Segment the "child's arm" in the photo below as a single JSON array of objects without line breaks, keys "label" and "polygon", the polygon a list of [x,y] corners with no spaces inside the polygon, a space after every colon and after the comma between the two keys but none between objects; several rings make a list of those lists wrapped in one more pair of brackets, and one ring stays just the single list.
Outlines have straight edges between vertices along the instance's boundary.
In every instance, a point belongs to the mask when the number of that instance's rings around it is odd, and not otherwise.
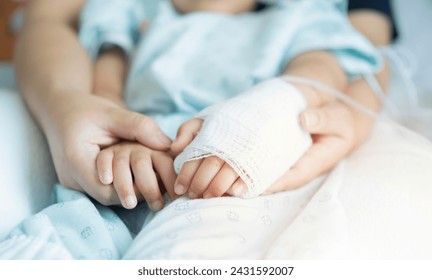
[{"label": "child's arm", "polygon": [[94,67],[94,73],[93,90],[94,94],[109,99],[119,106],[124,107],[123,96],[123,89],[127,70],[126,69],[127,65],[125,53],[119,48],[114,46],[101,52],[96,61]]},{"label": "child's arm", "polygon": [[[137,142],[126,142],[124,141],[107,147],[100,151],[97,157],[97,166],[99,179],[103,184],[108,186],[112,185],[115,189],[123,207],[130,209],[134,208],[139,200],[144,199],[153,211],[159,211],[163,206],[164,202],[161,191],[163,189],[167,190],[171,198],[174,198],[173,187],[176,175],[173,169],[173,158],[168,153],[155,151],[148,148]],[[123,99],[123,87],[126,74],[126,57],[124,52],[120,48],[113,47],[103,51],[98,57],[94,66],[94,87],[93,91],[95,95],[100,96],[109,100],[121,107],[125,107]],[[163,184],[161,187],[158,178],[158,176]]]}]

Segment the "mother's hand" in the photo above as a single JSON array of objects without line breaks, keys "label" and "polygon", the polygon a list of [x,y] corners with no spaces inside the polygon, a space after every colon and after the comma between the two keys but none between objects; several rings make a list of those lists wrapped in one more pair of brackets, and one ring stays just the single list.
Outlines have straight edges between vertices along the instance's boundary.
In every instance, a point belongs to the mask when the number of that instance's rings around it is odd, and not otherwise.
[{"label": "mother's hand", "polygon": [[111,145],[122,139],[139,142],[148,147],[159,150],[165,150],[169,149],[171,142],[169,138],[163,134],[154,120],[146,116],[123,109],[106,99],[93,95],[78,95],[74,92],[61,95],[54,103],[56,107],[52,116],[55,116],[46,132],[54,162],[55,167],[61,183],[68,187],[85,192],[104,205],[111,205],[121,203],[112,185],[103,185],[99,180],[96,167],[96,158],[101,148]]},{"label": "mother's hand", "polygon": [[[312,90],[306,88],[303,92],[308,103],[308,108],[302,113],[300,118],[302,127],[312,135],[313,143],[309,149],[301,158],[292,169],[288,171],[269,188],[266,192],[268,194],[296,188],[302,186],[323,174],[329,171],[363,142],[367,137],[373,125],[374,120],[369,116],[353,108],[332,96]],[[368,100],[357,100],[360,102],[368,105],[374,102],[374,110],[380,106],[376,104],[376,98],[368,86],[365,81],[360,81],[350,86],[349,92],[355,100],[358,92],[364,95],[361,99],[367,96]]]}]

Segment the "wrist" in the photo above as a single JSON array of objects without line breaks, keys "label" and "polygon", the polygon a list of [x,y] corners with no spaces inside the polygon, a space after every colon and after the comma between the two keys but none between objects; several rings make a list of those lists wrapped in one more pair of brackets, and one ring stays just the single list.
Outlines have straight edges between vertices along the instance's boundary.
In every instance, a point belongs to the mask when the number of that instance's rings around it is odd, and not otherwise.
[{"label": "wrist", "polygon": [[95,95],[106,99],[112,102],[117,106],[121,107],[122,108],[126,108],[126,106],[122,97],[122,95],[121,93],[117,93],[113,91],[107,90],[108,91],[103,90],[105,91],[97,91],[93,94]]}]

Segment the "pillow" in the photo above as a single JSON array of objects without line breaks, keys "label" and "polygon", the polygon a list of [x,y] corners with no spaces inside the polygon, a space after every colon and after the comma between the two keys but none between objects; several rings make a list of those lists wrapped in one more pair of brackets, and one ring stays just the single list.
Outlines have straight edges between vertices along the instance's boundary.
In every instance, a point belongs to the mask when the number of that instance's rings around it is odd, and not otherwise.
[{"label": "pillow", "polygon": [[19,94],[12,91],[0,89],[0,129],[2,137],[0,139],[0,239],[24,218],[39,211],[51,202],[51,191],[57,179],[49,151],[46,141],[41,132],[30,116]]}]

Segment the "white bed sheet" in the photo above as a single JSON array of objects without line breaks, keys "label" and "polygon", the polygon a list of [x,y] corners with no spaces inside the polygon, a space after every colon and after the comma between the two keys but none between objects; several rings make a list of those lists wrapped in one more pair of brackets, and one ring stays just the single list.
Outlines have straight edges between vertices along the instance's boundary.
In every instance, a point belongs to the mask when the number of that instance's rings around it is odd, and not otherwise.
[{"label": "white bed sheet", "polygon": [[136,238],[125,255],[126,259],[308,259],[432,259],[432,171],[432,143],[419,135],[388,123],[380,122],[376,126],[371,137],[364,145],[332,171],[328,176],[300,189],[244,201],[227,198],[208,200],[176,200],[151,220]]}]

